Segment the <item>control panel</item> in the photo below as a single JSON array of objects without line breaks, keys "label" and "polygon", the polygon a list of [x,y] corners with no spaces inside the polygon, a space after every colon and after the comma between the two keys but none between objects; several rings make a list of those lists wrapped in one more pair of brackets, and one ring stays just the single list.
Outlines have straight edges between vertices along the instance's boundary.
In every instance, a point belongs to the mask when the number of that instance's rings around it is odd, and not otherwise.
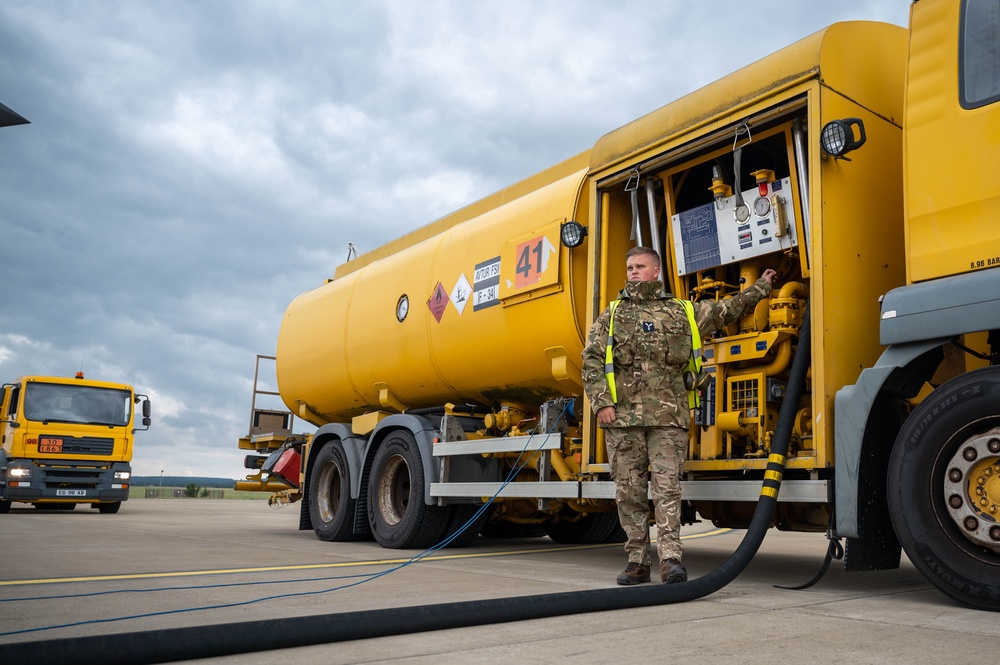
[{"label": "control panel", "polygon": [[678,275],[686,275],[770,253],[786,250],[798,245],[792,201],[792,192],[789,177],[765,183],[743,192],[741,204],[736,195],[718,198],[714,201],[679,213],[672,216],[673,234]]}]

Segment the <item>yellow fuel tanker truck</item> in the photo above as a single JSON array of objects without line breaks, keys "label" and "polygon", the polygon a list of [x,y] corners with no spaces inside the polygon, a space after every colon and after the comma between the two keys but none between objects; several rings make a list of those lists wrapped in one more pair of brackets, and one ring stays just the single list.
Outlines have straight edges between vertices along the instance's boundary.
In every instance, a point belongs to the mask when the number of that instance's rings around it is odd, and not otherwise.
[{"label": "yellow fuel tanker truck", "polygon": [[439,542],[471,518],[493,496],[489,509],[451,544],[466,543],[480,531],[491,535],[543,533],[560,542],[602,542],[620,539],[603,437],[582,393],[581,354],[589,326],[625,282],[625,252],[637,244],[661,251],[666,290],[693,300],[728,298],[769,268],[779,272],[774,292],[754,312],[704,343],[709,382],[695,411],[683,481],[685,521],[704,518],[721,527],[747,527],[760,489],[805,315],[810,317],[811,354],[804,396],[793,406],[790,443],[772,524],[779,529],[824,532],[845,540],[847,570],[897,568],[902,548],[927,579],[951,597],[973,607],[1000,610],[1000,226],[994,221],[1000,181],[990,175],[1000,153],[1000,8],[984,0],[922,0],[912,3],[910,28],[866,22],[837,23],[603,136],[586,152],[339,266],[333,279],[293,300],[284,315],[275,352],[278,392],[292,414],[318,426],[309,436],[295,436],[273,412],[255,412],[255,428],[240,443],[254,472],[241,487],[280,490],[275,500],[302,499],[300,526],[329,541],[373,538],[385,547],[420,548]]},{"label": "yellow fuel tanker truck", "polygon": [[[40,508],[72,510],[79,504],[87,504],[103,513],[117,513],[123,501],[128,500],[135,432],[149,429],[151,408],[148,396],[136,393],[130,385],[87,379],[79,371],[74,378],[51,376],[23,376],[0,387],[0,513],[9,513],[13,503],[28,503]],[[135,408],[141,402],[141,412]]]}]

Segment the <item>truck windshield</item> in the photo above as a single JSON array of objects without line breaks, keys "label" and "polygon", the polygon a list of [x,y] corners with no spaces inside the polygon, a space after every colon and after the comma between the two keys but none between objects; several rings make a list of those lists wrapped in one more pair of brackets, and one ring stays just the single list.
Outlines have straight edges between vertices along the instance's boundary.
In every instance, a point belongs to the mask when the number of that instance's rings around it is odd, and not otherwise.
[{"label": "truck windshield", "polygon": [[24,400],[24,413],[28,420],[44,422],[62,422],[117,426],[127,426],[130,419],[131,396],[128,391],[75,385],[40,383],[27,383]]},{"label": "truck windshield", "polygon": [[962,104],[964,108],[974,108],[985,105],[1000,99],[1000,5],[994,1],[982,0],[968,0],[963,8],[962,43],[960,53],[960,81]]}]

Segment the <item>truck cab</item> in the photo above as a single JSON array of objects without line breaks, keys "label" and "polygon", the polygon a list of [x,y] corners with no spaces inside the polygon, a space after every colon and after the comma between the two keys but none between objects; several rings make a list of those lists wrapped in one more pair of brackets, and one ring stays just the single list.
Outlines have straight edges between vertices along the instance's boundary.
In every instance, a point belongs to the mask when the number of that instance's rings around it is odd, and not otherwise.
[{"label": "truck cab", "polygon": [[140,421],[146,430],[150,421],[150,403],[148,397],[136,394],[130,385],[84,379],[81,372],[75,378],[27,376],[3,385],[0,415],[0,512],[8,513],[13,502],[33,503],[37,508],[72,509],[79,503],[90,504],[102,513],[116,513],[128,497],[136,420],[135,406],[141,404]]}]

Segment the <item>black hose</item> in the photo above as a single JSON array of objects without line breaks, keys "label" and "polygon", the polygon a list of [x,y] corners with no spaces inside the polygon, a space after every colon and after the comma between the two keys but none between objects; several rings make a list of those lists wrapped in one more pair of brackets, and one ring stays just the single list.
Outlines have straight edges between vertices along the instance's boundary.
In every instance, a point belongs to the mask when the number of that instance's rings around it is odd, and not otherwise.
[{"label": "black hose", "polygon": [[793,423],[804,388],[811,352],[809,312],[807,305],[796,352],[779,415],[764,482],[751,524],[736,551],[722,566],[704,576],[684,583],[614,588],[339,613],[94,636],[0,645],[0,662],[39,662],[53,665],[99,663],[105,665],[147,664],[211,657],[472,626],[684,602],[714,593],[735,579],[754,557],[771,523]]},{"label": "black hose", "polygon": [[411,408],[406,410],[405,413],[409,415],[444,415],[445,411],[444,407],[438,406],[431,407]]}]

